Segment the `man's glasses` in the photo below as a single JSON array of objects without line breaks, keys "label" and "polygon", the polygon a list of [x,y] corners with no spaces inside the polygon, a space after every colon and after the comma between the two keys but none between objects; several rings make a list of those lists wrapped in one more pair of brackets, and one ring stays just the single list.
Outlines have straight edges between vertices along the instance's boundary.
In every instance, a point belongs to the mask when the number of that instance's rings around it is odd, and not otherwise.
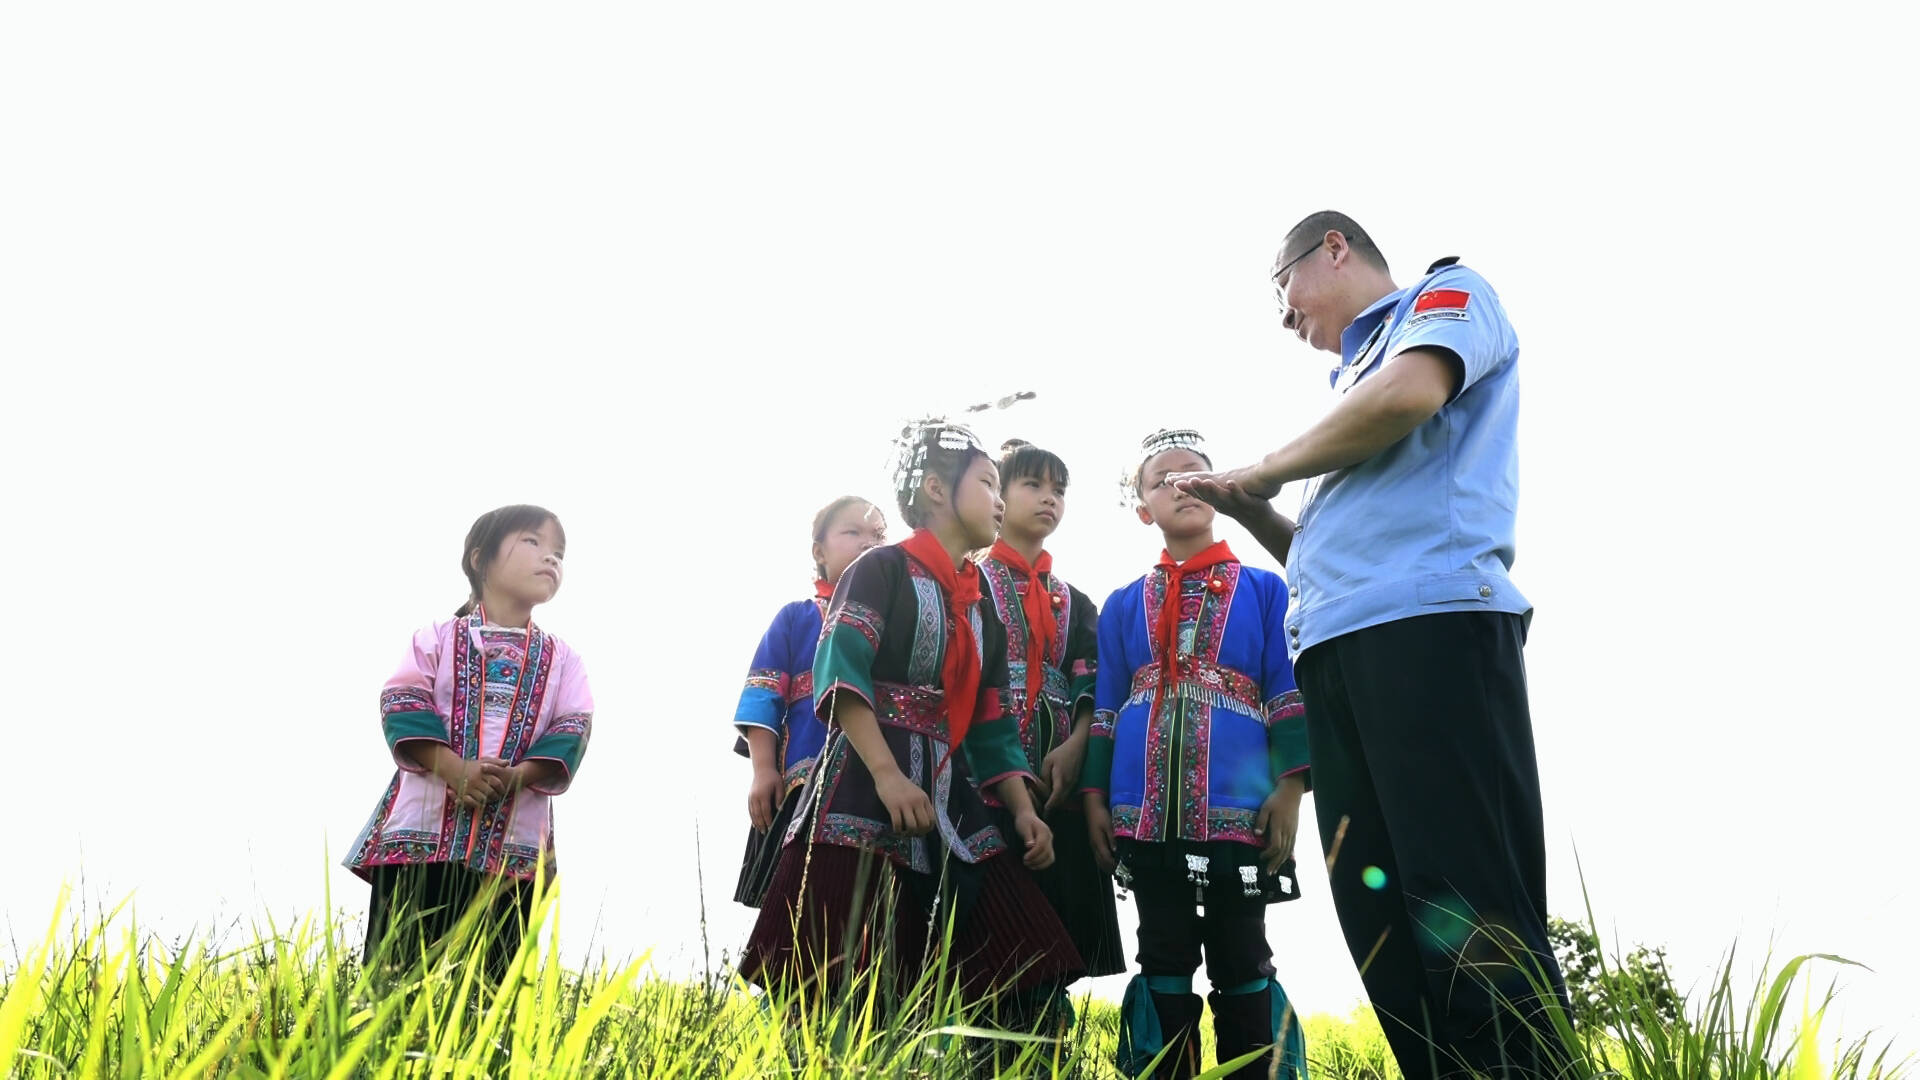
[{"label": "man's glasses", "polygon": [[1282,314],[1286,313],[1288,309],[1285,292],[1280,280],[1300,262],[1319,251],[1325,243],[1324,237],[1321,242],[1295,256],[1273,272],[1272,281],[1274,285],[1277,303]]}]

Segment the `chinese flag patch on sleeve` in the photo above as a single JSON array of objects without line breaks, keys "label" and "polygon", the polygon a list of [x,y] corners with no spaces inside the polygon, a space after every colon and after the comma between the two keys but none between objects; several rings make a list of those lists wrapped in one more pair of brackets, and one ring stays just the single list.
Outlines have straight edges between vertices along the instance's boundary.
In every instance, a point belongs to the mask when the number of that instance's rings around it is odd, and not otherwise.
[{"label": "chinese flag patch on sleeve", "polygon": [[1436,310],[1455,309],[1466,310],[1471,295],[1464,290],[1450,289],[1433,289],[1422,294],[1416,299],[1413,309],[1414,314]]}]

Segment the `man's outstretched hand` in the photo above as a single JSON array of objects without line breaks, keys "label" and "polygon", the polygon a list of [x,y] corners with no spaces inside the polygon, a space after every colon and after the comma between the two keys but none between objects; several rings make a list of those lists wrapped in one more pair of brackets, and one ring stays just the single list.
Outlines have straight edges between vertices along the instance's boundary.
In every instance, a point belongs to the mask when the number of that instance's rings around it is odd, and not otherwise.
[{"label": "man's outstretched hand", "polygon": [[1207,504],[1241,524],[1266,550],[1282,563],[1286,563],[1296,531],[1294,523],[1277,512],[1270,502],[1279,493],[1280,485],[1264,477],[1257,465],[1221,472],[1171,473],[1167,479],[1178,489]]},{"label": "man's outstretched hand", "polygon": [[1169,475],[1167,480],[1180,490],[1202,500],[1228,516],[1240,521],[1250,517],[1265,517],[1273,512],[1269,502],[1278,495],[1280,488],[1260,478],[1253,466],[1221,472],[1178,473]]}]

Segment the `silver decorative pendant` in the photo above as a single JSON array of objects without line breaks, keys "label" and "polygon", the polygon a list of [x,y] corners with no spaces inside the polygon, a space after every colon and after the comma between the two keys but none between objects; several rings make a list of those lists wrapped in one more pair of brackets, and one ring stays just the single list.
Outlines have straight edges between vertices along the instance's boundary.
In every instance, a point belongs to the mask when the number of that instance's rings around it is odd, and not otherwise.
[{"label": "silver decorative pendant", "polygon": [[1117,864],[1114,874],[1115,879],[1119,889],[1119,899],[1125,900],[1127,891],[1133,886],[1133,876],[1124,862]]},{"label": "silver decorative pendant", "polygon": [[1208,878],[1209,856],[1189,854],[1185,856],[1189,872],[1188,880],[1198,886],[1205,887],[1210,884]]},{"label": "silver decorative pendant", "polygon": [[1238,868],[1241,879],[1244,897],[1254,897],[1260,894],[1258,880],[1259,870],[1257,866],[1251,865],[1243,865]]}]

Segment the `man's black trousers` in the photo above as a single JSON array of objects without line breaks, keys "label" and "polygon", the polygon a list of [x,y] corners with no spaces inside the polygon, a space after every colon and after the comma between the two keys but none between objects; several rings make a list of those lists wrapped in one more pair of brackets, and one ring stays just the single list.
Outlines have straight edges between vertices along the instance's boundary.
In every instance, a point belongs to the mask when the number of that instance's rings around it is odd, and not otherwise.
[{"label": "man's black trousers", "polygon": [[1541,986],[1564,1006],[1567,994],[1548,939],[1542,805],[1522,655],[1526,629],[1522,615],[1487,612],[1450,612],[1397,620],[1346,634],[1309,647],[1295,664],[1309,725],[1313,794],[1322,841],[1333,860],[1329,881],[1343,932],[1402,1070],[1409,1079],[1476,1071],[1497,1077],[1552,1073],[1561,1057],[1544,1016]]}]

